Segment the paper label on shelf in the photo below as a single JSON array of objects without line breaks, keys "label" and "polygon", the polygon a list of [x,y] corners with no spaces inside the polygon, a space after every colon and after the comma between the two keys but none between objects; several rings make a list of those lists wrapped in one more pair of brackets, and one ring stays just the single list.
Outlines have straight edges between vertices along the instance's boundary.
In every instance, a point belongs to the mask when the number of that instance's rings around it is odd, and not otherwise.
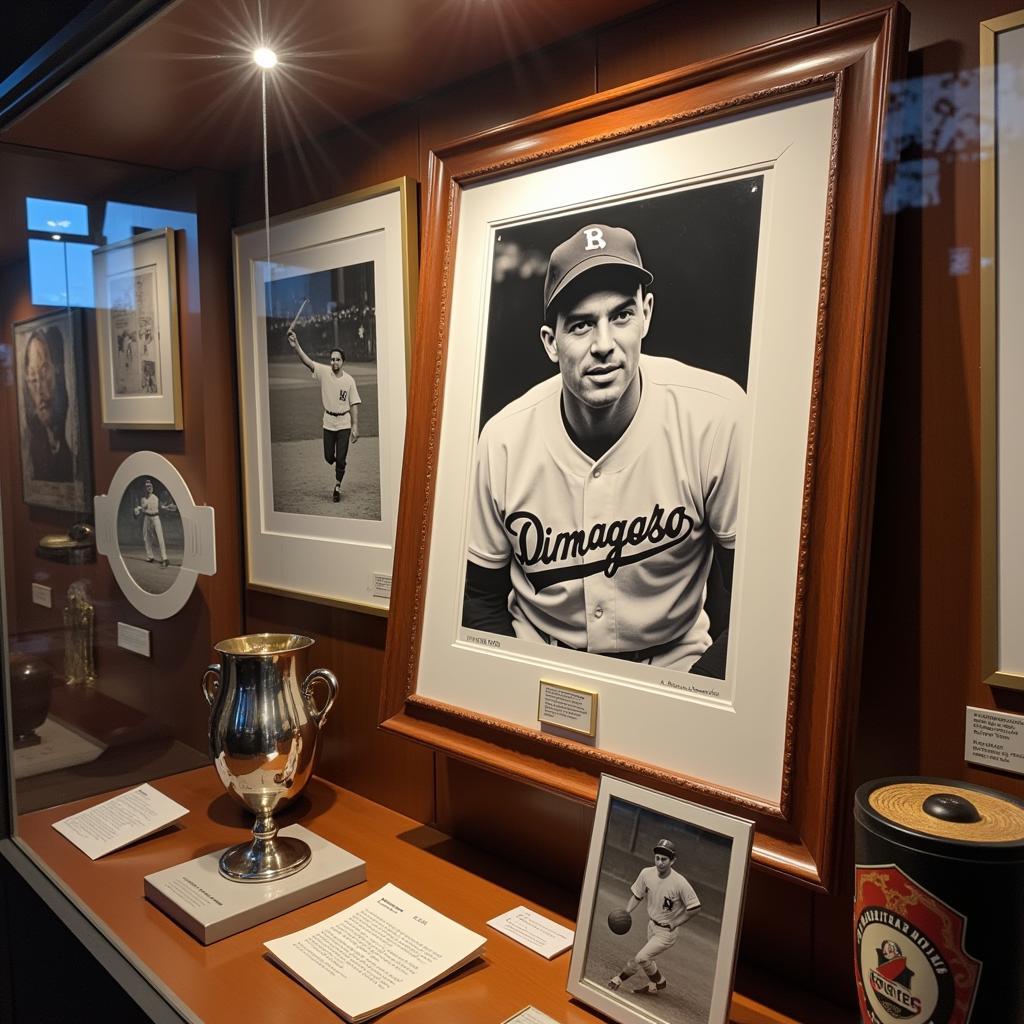
[{"label": "paper label on shelf", "polygon": [[117,643],[119,647],[145,657],[150,657],[151,652],[150,643],[150,631],[143,628],[130,625],[119,621],[117,627]]},{"label": "paper label on shelf", "polygon": [[1020,715],[971,707],[966,707],[967,715],[965,741],[965,759],[971,763],[994,767],[1019,774],[1024,774],[1024,716]]},{"label": "paper label on shelf", "polygon": [[540,723],[552,725],[594,737],[596,728],[597,693],[540,679],[537,718]]},{"label": "paper label on shelf", "polygon": [[517,1013],[503,1021],[502,1024],[558,1024],[558,1021],[532,1006],[528,1006]]},{"label": "paper label on shelf", "polygon": [[547,958],[551,959],[571,947],[574,939],[574,931],[544,917],[524,906],[520,906],[511,911],[489,920],[487,924],[525,946]]},{"label": "paper label on shelf", "polygon": [[186,815],[189,809],[171,800],[147,783],[134,789],[56,822],[52,827],[94,860],[160,830]]},{"label": "paper label on shelf", "polygon": [[50,587],[40,584],[32,583],[32,602],[46,608],[52,608],[52,592]]}]

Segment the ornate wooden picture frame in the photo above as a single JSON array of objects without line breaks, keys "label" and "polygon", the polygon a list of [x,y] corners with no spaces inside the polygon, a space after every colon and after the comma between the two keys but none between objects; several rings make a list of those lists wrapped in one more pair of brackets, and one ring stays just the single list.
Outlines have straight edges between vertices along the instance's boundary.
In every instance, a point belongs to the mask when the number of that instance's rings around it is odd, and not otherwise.
[{"label": "ornate wooden picture frame", "polygon": [[[898,5],[612,90],[470,138],[432,154],[426,205],[421,292],[381,715],[383,727],[495,771],[590,802],[602,771],[756,820],[755,862],[815,886],[828,887],[858,680],[888,283],[890,225],[883,219],[882,123],[888,88],[906,45],[906,13]],[[540,678],[600,695],[595,737],[577,735],[536,719]],[[627,407],[624,424],[611,439],[592,428]]]}]

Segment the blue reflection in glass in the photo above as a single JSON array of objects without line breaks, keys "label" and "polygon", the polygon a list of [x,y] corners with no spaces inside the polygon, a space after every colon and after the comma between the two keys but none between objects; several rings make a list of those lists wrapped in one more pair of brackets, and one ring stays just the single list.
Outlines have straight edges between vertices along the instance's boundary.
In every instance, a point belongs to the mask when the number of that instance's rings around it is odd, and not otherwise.
[{"label": "blue reflection in glass", "polygon": [[92,253],[94,246],[88,243],[70,243],[36,239],[28,239],[30,277],[32,301],[34,305],[83,307],[92,307],[94,303]]},{"label": "blue reflection in glass", "polygon": [[26,197],[26,216],[28,230],[52,233],[84,235],[89,234],[87,205],[34,197]]}]

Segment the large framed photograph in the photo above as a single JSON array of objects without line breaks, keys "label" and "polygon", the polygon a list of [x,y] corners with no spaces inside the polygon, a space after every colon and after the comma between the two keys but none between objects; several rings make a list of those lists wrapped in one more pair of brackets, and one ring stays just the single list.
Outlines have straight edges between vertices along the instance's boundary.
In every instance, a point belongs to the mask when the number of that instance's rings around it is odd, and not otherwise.
[{"label": "large framed photograph", "polygon": [[93,262],[99,355],[102,420],[106,427],[175,430],[183,428],[175,235],[171,228],[149,231],[93,251]]},{"label": "large framed photograph", "polygon": [[1024,690],[1024,637],[1019,627],[1024,611],[1024,536],[1019,513],[1024,497],[1024,463],[1017,440],[1024,430],[1024,417],[1019,399],[1024,373],[1024,351],[1019,341],[1024,333],[1024,294],[1019,286],[1024,272],[1024,198],[1018,185],[1024,170],[1024,10],[980,23],[981,50],[982,208],[981,212],[982,324],[982,600],[983,678],[989,685]]},{"label": "large framed photograph", "polygon": [[607,776],[601,777],[567,986],[573,996],[621,1024],[727,1024],[753,832],[753,823]]},{"label": "large framed photograph", "polygon": [[64,511],[88,512],[92,502],[92,468],[89,409],[82,335],[81,310],[73,309],[53,313],[16,323],[13,328],[19,435],[24,500],[30,505]]},{"label": "large framed photograph", "polygon": [[242,410],[248,585],[385,615],[388,609],[405,428],[408,355],[416,281],[415,184],[405,177],[237,230],[234,237],[240,389]]},{"label": "large framed photograph", "polygon": [[[384,727],[554,790],[592,800],[602,770],[757,816],[756,859],[813,884],[827,884],[850,704],[858,677],[888,263],[880,128],[890,77],[906,39],[902,9],[893,7],[599,95],[454,145],[432,156],[409,445],[424,456],[406,461],[397,560],[406,567],[393,599],[382,707]],[[552,716],[537,713],[540,686],[563,694]],[[570,730],[596,707],[592,738]]]}]

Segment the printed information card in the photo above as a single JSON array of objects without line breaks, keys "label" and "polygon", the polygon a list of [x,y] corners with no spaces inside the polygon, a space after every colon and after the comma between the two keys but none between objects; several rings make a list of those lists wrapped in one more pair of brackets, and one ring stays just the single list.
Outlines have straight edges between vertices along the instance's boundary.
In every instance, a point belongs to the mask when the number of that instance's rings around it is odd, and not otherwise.
[{"label": "printed information card", "polygon": [[539,722],[593,737],[596,731],[598,693],[540,679],[537,717]]},{"label": "printed information card", "polygon": [[509,912],[489,920],[487,924],[550,960],[572,946],[574,935],[574,931],[544,917],[524,906],[520,906]]},{"label": "printed information card", "polygon": [[502,1024],[559,1024],[554,1019],[531,1005],[527,1007],[502,1022]]},{"label": "printed information card", "polygon": [[965,759],[972,763],[993,767],[1024,775],[1024,716],[972,707],[967,707],[965,746]]},{"label": "printed information card", "polygon": [[139,787],[54,823],[52,827],[93,860],[112,852],[162,829],[185,816],[189,809],[171,800],[147,783]]}]

